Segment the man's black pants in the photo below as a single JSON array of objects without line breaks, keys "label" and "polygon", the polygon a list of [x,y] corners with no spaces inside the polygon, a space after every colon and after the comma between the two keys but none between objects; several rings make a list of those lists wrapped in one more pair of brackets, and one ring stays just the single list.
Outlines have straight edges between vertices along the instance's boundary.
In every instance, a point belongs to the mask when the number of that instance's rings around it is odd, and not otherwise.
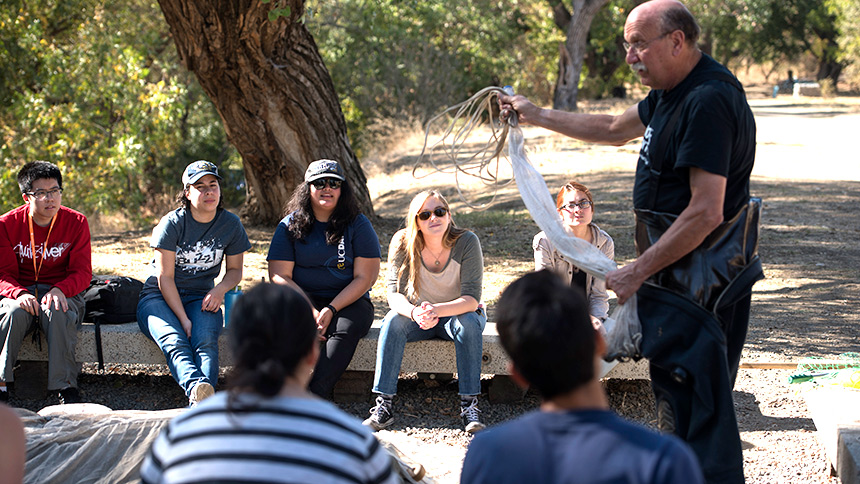
[{"label": "man's black pants", "polygon": [[637,304],[643,331],[642,354],[650,360],[650,373],[657,406],[658,422],[661,430],[673,432],[686,441],[697,455],[708,483],[744,483],[743,458],[732,393],[748,328],[751,293],[747,294],[717,312],[717,316],[685,298],[657,286],[646,284],[638,292]]}]

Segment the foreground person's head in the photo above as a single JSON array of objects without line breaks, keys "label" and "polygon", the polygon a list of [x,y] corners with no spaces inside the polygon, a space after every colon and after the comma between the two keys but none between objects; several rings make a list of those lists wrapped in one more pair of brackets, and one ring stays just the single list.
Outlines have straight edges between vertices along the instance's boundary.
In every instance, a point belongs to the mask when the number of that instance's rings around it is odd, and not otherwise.
[{"label": "foreground person's head", "polygon": [[520,381],[524,380],[546,400],[575,390],[596,379],[595,362],[599,351],[603,351],[604,343],[590,321],[587,302],[581,292],[574,289],[549,270],[544,270],[525,275],[508,286],[503,292],[496,308],[498,333],[503,347],[510,357],[512,377]]},{"label": "foreground person's head", "polygon": [[233,372],[230,383],[231,392],[252,392],[268,397],[278,394],[288,380],[306,383],[318,355],[318,336],[316,323],[309,304],[304,297],[294,290],[286,286],[263,282],[241,296],[232,309],[230,316],[229,343],[234,359]]}]

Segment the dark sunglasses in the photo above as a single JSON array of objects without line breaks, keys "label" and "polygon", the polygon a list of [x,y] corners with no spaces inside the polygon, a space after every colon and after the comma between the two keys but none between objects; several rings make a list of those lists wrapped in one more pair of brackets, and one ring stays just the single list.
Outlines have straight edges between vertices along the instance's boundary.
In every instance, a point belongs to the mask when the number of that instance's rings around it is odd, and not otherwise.
[{"label": "dark sunglasses", "polygon": [[317,179],[309,183],[312,185],[318,190],[322,190],[328,185],[332,189],[339,189],[343,182],[340,180],[332,178],[325,178],[321,179]]},{"label": "dark sunglasses", "polygon": [[448,213],[448,209],[440,206],[431,211],[422,211],[417,214],[418,219],[424,221],[428,220],[431,216],[431,214],[436,216],[438,218],[442,218]]}]

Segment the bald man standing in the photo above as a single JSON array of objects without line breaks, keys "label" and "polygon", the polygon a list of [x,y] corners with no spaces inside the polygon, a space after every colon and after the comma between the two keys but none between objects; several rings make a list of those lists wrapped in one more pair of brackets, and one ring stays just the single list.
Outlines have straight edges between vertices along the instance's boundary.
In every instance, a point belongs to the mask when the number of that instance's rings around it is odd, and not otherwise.
[{"label": "bald man standing", "polygon": [[760,200],[750,197],[749,182],[755,155],[755,122],[740,82],[723,66],[699,50],[696,43],[701,29],[683,3],[673,0],[651,0],[631,10],[624,27],[626,61],[651,90],[645,99],[618,115],[594,115],[539,108],[522,96],[500,96],[501,108],[517,111],[519,122],[543,127],[587,142],[620,145],[643,136],[637,165],[633,195],[638,259],[608,274],[606,281],[622,303],[635,295],[643,327],[642,354],[649,358],[652,383],[656,398],[659,428],[680,435],[696,452],[708,483],[744,482],[742,449],[731,395],[748,327],[752,285],[763,277],[757,247]]}]

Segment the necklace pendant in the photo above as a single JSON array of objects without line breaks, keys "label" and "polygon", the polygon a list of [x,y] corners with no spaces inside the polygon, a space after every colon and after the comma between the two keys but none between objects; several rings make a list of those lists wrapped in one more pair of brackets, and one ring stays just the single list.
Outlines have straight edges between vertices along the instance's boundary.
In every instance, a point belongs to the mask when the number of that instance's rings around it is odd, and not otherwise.
[{"label": "necklace pendant", "polygon": [[440,265],[440,261],[438,260],[436,260],[435,263],[436,266],[439,266]]}]

